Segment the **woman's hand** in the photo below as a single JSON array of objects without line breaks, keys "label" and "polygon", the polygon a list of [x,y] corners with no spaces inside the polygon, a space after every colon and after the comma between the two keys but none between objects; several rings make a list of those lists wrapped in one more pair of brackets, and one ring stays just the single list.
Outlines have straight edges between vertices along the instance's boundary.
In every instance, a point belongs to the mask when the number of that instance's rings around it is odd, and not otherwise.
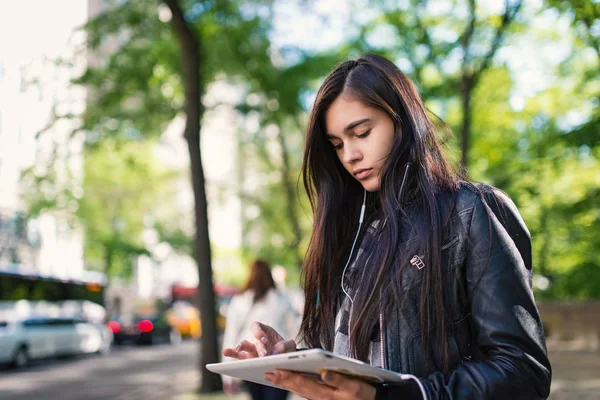
[{"label": "woman's hand", "polygon": [[225,356],[240,359],[246,359],[296,351],[296,343],[292,340],[286,340],[270,326],[262,324],[259,322],[255,321],[250,325],[250,330],[254,338],[252,342],[245,340],[239,343],[235,349],[227,348],[221,352]]},{"label": "woman's hand", "polygon": [[274,372],[265,374],[265,379],[274,384],[282,388],[295,393],[307,399],[333,399],[338,400],[355,399],[374,400],[376,393],[375,387],[367,383],[354,379],[348,378],[340,374],[329,371],[324,371],[321,375],[321,379],[325,384],[319,383],[312,379],[300,374],[283,370],[275,370]]}]

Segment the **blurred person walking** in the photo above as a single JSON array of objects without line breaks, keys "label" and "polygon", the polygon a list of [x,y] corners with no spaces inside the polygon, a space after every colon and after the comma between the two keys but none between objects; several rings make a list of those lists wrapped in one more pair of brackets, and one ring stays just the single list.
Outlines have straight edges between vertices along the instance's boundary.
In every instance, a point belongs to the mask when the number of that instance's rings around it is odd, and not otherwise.
[{"label": "blurred person walking", "polygon": [[[286,295],[277,289],[271,273],[269,262],[259,259],[250,264],[250,274],[242,293],[233,298],[228,308],[223,344],[223,349],[233,347],[247,339],[252,340],[249,328],[252,322],[256,320],[264,321],[274,328],[279,332],[285,332],[286,337],[295,337],[298,333],[300,322],[300,316]],[[244,385],[254,400],[285,400],[289,392],[284,390],[245,381]],[[225,391],[229,393],[236,393],[238,389],[238,383],[233,377],[223,376]]]}]

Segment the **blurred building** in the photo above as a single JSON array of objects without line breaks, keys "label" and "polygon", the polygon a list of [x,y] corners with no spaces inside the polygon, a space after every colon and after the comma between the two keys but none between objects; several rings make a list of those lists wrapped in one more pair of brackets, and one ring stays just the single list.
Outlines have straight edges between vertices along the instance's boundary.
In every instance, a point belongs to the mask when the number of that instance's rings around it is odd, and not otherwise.
[{"label": "blurred building", "polygon": [[[69,86],[70,79],[81,74],[87,65],[103,62],[101,55],[83,51],[84,35],[76,30],[104,9],[107,3],[102,0],[70,0],[61,3],[61,11],[51,2],[25,0],[0,4],[0,194],[0,265],[15,264],[28,265],[39,273],[71,277],[79,276],[84,272],[83,232],[58,213],[44,213],[34,220],[25,221],[26,204],[24,198],[22,177],[25,170],[31,170],[35,176],[45,176],[52,157],[56,157],[54,182],[42,187],[42,199],[69,207],[68,200],[60,198],[61,185],[69,186],[75,195],[84,193],[77,185],[83,177],[82,151],[84,138],[70,135],[77,124],[77,119],[63,119],[46,130],[54,116],[70,114],[75,116],[85,110],[87,91]],[[230,185],[236,174],[236,124],[230,123],[235,116],[233,107],[217,106],[206,116],[202,133],[202,152],[209,206],[210,235],[214,251],[214,269],[218,271],[240,261],[239,254],[242,233],[240,197],[224,194],[222,188]],[[132,304],[137,300],[168,296],[173,283],[194,287],[198,281],[196,264],[190,257],[174,252],[166,244],[158,242],[150,223],[143,239],[152,251],[153,257],[139,257],[135,264],[133,279],[129,282],[115,282],[108,291],[109,305],[117,297],[119,303]],[[163,134],[156,149],[158,157],[167,165],[189,172],[189,155],[183,135],[184,117],[177,117]],[[178,197],[174,200],[184,215],[188,215],[186,230],[194,232],[194,199],[189,177],[186,173],[178,182]],[[219,103],[240,95],[235,88],[213,85],[207,96],[207,100]],[[119,37],[104,41],[105,51],[117,50]],[[56,59],[75,60],[70,66],[56,63]]]},{"label": "blurred building", "polygon": [[[67,88],[69,79],[79,73],[85,64],[83,59],[73,57],[76,46],[81,42],[81,36],[74,33],[74,29],[86,21],[88,7],[85,1],[69,1],[69,12],[58,12],[54,3],[28,0],[0,4],[0,194],[0,264],[19,264],[28,266],[40,273],[74,278],[83,272],[83,238],[80,230],[72,226],[59,214],[44,213],[34,220],[26,221],[21,180],[24,171],[30,169],[37,177],[47,173],[48,161],[56,154],[56,185],[75,183],[81,179],[82,165],[82,138],[68,138],[77,121],[62,121],[41,134],[54,115],[80,112],[85,107],[85,92]],[[54,185],[46,185],[42,194],[46,201],[68,202],[58,196]],[[75,63],[70,66],[58,65],[53,61],[62,57],[74,59]]]}]

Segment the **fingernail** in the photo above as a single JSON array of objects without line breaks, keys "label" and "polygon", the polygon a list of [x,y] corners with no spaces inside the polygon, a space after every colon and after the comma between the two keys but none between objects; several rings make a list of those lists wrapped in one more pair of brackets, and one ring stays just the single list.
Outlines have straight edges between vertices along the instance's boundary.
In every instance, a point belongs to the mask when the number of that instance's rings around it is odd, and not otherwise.
[{"label": "fingernail", "polygon": [[266,356],[267,354],[266,350],[260,350],[259,355],[262,357]]},{"label": "fingernail", "polygon": [[326,382],[330,382],[332,379],[332,373],[329,371],[327,371],[324,375],[324,377],[323,377]]},{"label": "fingernail", "polygon": [[274,355],[280,354],[275,350],[273,350],[271,354]]},{"label": "fingernail", "polygon": [[262,337],[261,340],[264,344],[267,344],[268,342],[268,338],[266,337]]}]

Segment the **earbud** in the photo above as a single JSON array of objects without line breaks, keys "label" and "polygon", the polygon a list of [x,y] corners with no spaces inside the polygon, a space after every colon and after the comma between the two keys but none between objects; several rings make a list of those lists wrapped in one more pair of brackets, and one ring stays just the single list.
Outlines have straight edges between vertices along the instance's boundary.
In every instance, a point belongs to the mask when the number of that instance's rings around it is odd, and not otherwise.
[{"label": "earbud", "polygon": [[364,191],[363,203],[361,207],[361,210],[359,220],[359,224],[363,224],[362,223],[364,220],[364,216],[366,208],[366,188]]}]

